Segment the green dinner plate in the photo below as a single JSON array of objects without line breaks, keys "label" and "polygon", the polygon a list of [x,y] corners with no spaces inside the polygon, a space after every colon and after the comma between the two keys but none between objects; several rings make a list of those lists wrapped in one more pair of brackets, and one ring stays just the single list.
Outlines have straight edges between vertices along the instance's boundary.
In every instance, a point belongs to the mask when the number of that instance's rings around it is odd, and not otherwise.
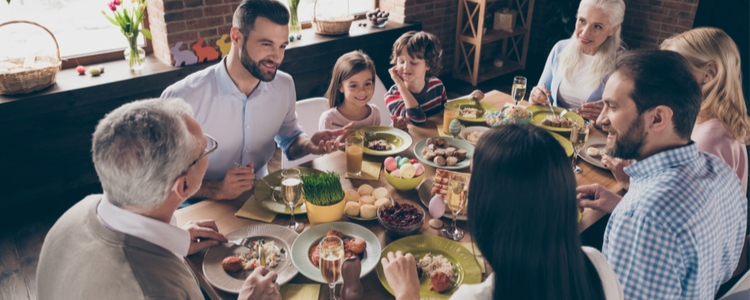
[{"label": "green dinner plate", "polygon": [[[481,270],[473,254],[459,243],[437,236],[416,235],[399,239],[386,246],[383,250],[381,257],[386,257],[388,252],[393,252],[400,251],[405,254],[410,253],[418,260],[430,252],[433,255],[442,255],[446,258],[455,266],[456,274],[454,283],[448,291],[441,293],[429,290],[430,284],[430,278],[425,274],[420,279],[420,299],[449,299],[452,294],[463,284],[477,284],[481,282],[482,276]],[[378,264],[376,272],[380,281],[386,289],[392,294],[394,294],[385,277],[382,265]]]},{"label": "green dinner plate", "polygon": [[[391,156],[402,152],[410,147],[412,143],[412,138],[408,133],[396,128],[385,126],[376,126],[374,127],[368,127],[357,130],[354,134],[358,137],[363,137],[360,132],[371,133],[375,133],[374,135],[365,137],[363,153],[376,156]],[[385,140],[391,149],[384,151],[380,151],[369,149],[367,146],[370,141],[378,140],[381,139]]]},{"label": "green dinner plate", "polygon": [[[467,117],[463,117],[460,113],[458,119],[462,121],[468,122],[479,123],[485,123],[485,116],[487,112],[492,111],[498,111],[497,107],[491,104],[486,102],[480,101],[481,109],[483,109],[484,113],[476,118]],[[455,103],[459,105],[459,109],[466,107],[474,108],[478,108],[475,101],[467,98],[460,98],[453,100],[448,100],[449,103]]]},{"label": "green dinner plate", "polygon": [[[549,131],[556,132],[571,132],[572,129],[570,128],[553,127],[542,125],[542,121],[549,115],[551,114],[549,106],[532,105],[534,106],[529,106],[526,108],[534,114],[530,123],[539,126]],[[575,112],[569,111],[563,116],[570,119],[580,125],[584,124],[583,118]],[[564,110],[560,107],[553,107],[555,114],[558,115]]]},{"label": "green dinner plate", "polygon": [[439,166],[432,161],[425,159],[422,154],[422,150],[426,147],[426,142],[428,138],[421,140],[415,144],[413,151],[415,156],[423,163],[436,168],[451,170],[459,170],[464,169],[469,167],[474,153],[474,145],[464,140],[456,138],[446,137],[430,137],[434,139],[442,138],[458,149],[467,150],[467,158],[453,166]]},{"label": "green dinner plate", "polygon": [[[292,261],[294,265],[301,274],[310,279],[320,283],[327,284],[318,268],[313,265],[309,258],[309,250],[323,238],[329,230],[336,230],[342,232],[345,236],[361,238],[366,241],[366,248],[361,263],[361,267],[360,278],[364,277],[374,269],[380,260],[381,251],[382,247],[378,238],[373,232],[362,226],[348,222],[333,222],[316,225],[310,228],[301,233],[291,246]],[[342,279],[339,279],[338,283],[343,283]]]},{"label": "green dinner plate", "polygon": [[[265,208],[271,211],[282,214],[292,214],[290,209],[277,195],[278,202],[271,198],[271,187],[264,181],[266,181],[272,185],[276,186],[280,186],[281,182],[281,174],[282,170],[273,172],[264,177],[264,180],[259,181],[256,185],[254,195],[257,201]],[[324,171],[303,167],[295,167],[300,170],[300,174],[322,174]],[[294,214],[306,214],[306,207],[304,203],[304,192],[299,204],[295,209]]]},{"label": "green dinner plate", "polygon": [[554,137],[555,137],[562,146],[564,149],[567,156],[570,157],[573,155],[574,149],[570,140],[558,134],[552,132],[548,132]]}]

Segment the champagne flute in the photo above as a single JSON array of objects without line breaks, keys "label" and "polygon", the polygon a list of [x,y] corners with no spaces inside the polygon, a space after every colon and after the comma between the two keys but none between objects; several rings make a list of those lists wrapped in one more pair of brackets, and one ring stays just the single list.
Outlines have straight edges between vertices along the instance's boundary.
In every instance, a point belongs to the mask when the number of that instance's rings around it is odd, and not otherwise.
[{"label": "champagne flute", "polygon": [[573,158],[572,163],[574,167],[574,173],[579,174],[583,172],[576,162],[578,157],[579,152],[583,149],[587,141],[589,135],[590,129],[590,121],[585,121],[582,126],[574,121],[570,136],[570,140],[574,149]]},{"label": "champagne flute", "polygon": [[281,172],[282,179],[281,181],[282,197],[283,201],[290,207],[291,217],[289,228],[297,232],[301,232],[304,228],[303,224],[296,222],[294,212],[301,199],[301,195],[302,189],[301,185],[300,172],[298,169],[286,169]]},{"label": "champagne flute", "polygon": [[451,174],[450,179],[447,196],[443,199],[451,212],[453,218],[451,226],[442,230],[442,234],[446,237],[456,241],[461,240],[464,236],[464,231],[458,228],[456,222],[458,214],[465,208],[468,198],[468,191],[467,187],[468,183],[465,177],[457,174]]},{"label": "champagne flute", "polygon": [[516,76],[514,79],[512,87],[512,96],[516,105],[518,105],[520,101],[522,101],[525,96],[527,85],[527,80],[525,77],[521,76]]},{"label": "champagne flute", "polygon": [[339,238],[335,236],[327,236],[322,239],[319,244],[320,246],[319,255],[320,253],[319,263],[321,274],[328,284],[330,288],[330,300],[336,300],[335,293],[335,287],[337,282],[341,277],[341,268],[344,258],[345,253],[344,248],[343,241]]}]

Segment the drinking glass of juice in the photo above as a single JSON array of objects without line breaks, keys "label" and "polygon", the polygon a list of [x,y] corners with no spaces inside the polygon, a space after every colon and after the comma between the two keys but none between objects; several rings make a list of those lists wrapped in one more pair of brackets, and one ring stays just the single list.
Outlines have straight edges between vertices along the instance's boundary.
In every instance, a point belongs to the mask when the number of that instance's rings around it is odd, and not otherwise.
[{"label": "drinking glass of juice", "polygon": [[451,102],[447,102],[445,105],[443,119],[444,117],[442,131],[446,134],[450,134],[449,128],[449,124],[450,124],[452,120],[457,119],[459,115],[459,105],[455,103]]},{"label": "drinking glass of juice", "polygon": [[361,173],[363,155],[364,139],[360,137],[352,136],[346,137],[346,157],[347,165],[346,163],[347,173],[350,176],[359,176]]}]

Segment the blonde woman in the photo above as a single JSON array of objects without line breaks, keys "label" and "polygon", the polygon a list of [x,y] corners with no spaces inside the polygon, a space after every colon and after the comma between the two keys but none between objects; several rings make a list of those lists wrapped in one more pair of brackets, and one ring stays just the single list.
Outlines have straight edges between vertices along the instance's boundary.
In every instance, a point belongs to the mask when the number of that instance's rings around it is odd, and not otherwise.
[{"label": "blonde woman", "polygon": [[[750,142],[750,117],[748,117],[741,85],[741,64],[738,48],[731,38],[721,29],[704,27],[695,29],[670,37],[661,44],[661,49],[678,52],[687,59],[692,68],[692,72],[702,89],[702,99],[700,111],[691,138],[696,144],[699,150],[718,156],[734,169],[741,181],[745,192],[747,192],[748,172],[748,154],[745,146]],[[610,168],[620,184],[626,189],[629,185],[629,177],[621,169],[630,163],[606,157],[602,160]]]},{"label": "blonde woman", "polygon": [[543,72],[538,84],[530,93],[530,103],[540,105],[548,105],[550,96],[554,105],[571,109],[578,109],[579,114],[585,118],[595,121],[604,106],[600,102],[592,103],[602,99],[605,77],[613,70],[617,54],[621,49],[621,24],[623,20],[625,11],[625,3],[621,0],[582,0],[579,5],[575,30],[571,38],[560,41],[555,45],[549,55]]}]

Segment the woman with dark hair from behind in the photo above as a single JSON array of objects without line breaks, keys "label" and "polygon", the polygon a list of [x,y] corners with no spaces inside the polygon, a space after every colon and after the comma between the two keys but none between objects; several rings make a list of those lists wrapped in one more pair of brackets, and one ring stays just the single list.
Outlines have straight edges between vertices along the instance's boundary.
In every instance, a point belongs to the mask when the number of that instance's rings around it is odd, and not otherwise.
[{"label": "woman with dark hair from behind", "polygon": [[[468,226],[478,247],[494,271],[482,284],[461,286],[450,299],[623,299],[623,293],[616,276],[601,253],[591,247],[582,247],[578,232],[577,219],[576,182],[570,163],[558,141],[543,129],[528,125],[507,125],[487,131],[478,141],[473,160],[468,203]],[[415,261],[412,254],[388,253],[382,261],[387,280],[398,300],[419,299],[419,280],[416,276]]]}]

